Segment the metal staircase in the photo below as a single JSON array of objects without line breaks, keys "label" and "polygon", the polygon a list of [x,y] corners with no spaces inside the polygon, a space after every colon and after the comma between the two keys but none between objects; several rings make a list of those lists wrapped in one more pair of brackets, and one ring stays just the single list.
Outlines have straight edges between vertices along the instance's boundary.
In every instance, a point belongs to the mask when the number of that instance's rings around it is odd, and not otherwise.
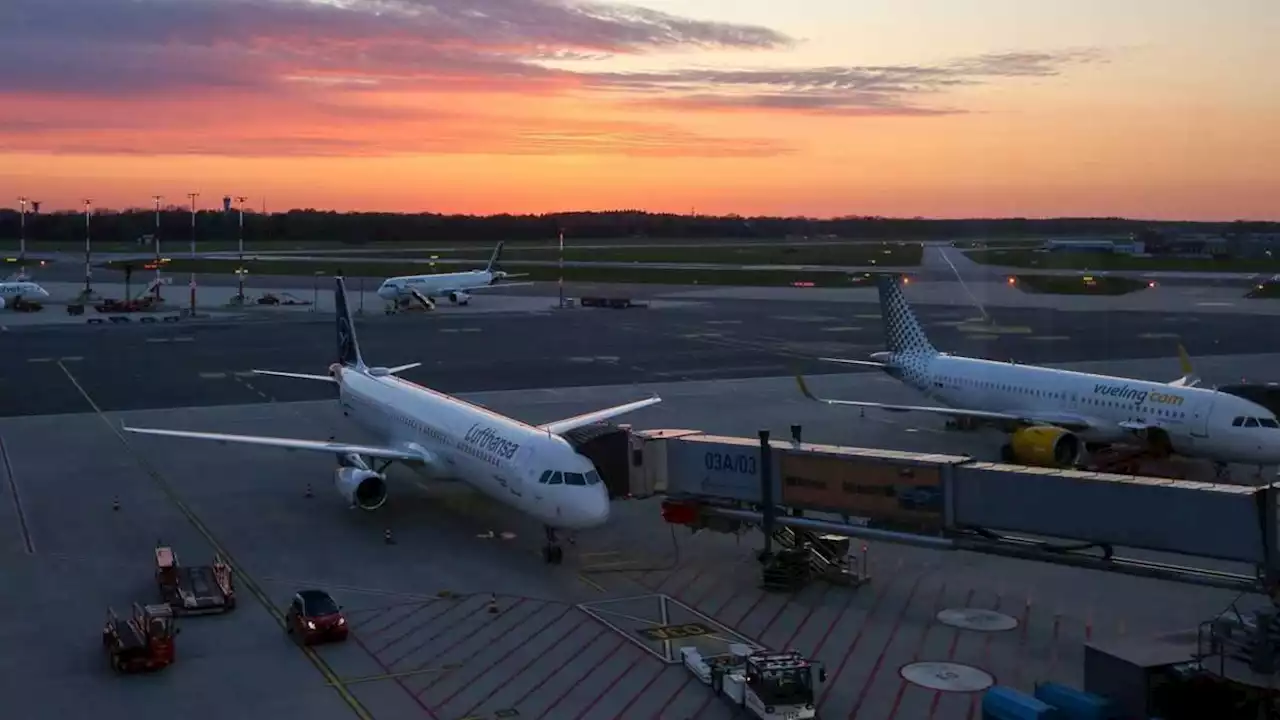
[{"label": "metal staircase", "polygon": [[1199,653],[1202,665],[1206,665],[1205,661],[1211,659],[1215,661],[1207,664],[1206,669],[1227,675],[1226,665],[1233,661],[1247,666],[1249,672],[1261,675],[1274,675],[1280,672],[1280,613],[1275,606],[1257,610],[1250,613],[1241,613],[1234,605],[1215,619],[1201,624],[1199,636]]},{"label": "metal staircase", "polygon": [[866,566],[866,546],[862,546],[860,555],[856,557],[851,553],[851,538],[786,527],[778,527],[773,534],[774,540],[785,549],[795,552],[806,558],[809,576],[833,583],[855,587],[866,583],[869,579]]}]

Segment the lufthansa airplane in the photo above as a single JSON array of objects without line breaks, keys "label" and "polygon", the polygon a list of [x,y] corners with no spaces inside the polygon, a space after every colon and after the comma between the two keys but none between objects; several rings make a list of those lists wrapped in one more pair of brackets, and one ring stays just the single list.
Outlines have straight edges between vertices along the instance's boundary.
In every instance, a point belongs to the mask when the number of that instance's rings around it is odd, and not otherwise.
[{"label": "lufthansa airplane", "polygon": [[887,351],[871,354],[871,361],[821,358],[830,362],[875,367],[943,405],[937,407],[816,398],[797,375],[801,390],[808,398],[825,403],[901,412],[916,411],[946,415],[967,426],[995,425],[1010,434],[1010,442],[1001,449],[1005,461],[1064,468],[1080,461],[1085,444],[1131,443],[1137,439],[1159,454],[1173,453],[1215,461],[1221,473],[1228,462],[1263,466],[1280,464],[1280,428],[1275,413],[1259,404],[1223,390],[1201,388],[1184,351],[1180,348],[1184,376],[1168,383],[1155,382],[950,355],[936,350],[927,338],[895,277],[882,276],[878,284]]},{"label": "lufthansa airplane", "polygon": [[557,540],[557,530],[575,530],[600,526],[610,518],[609,494],[591,460],[578,453],[562,434],[661,402],[657,396],[536,426],[520,421],[397,377],[397,373],[419,366],[420,362],[394,367],[368,367],[362,359],[342,277],[336,277],[335,298],[339,360],[323,375],[254,370],[255,373],[336,384],[342,413],[380,441],[376,445],[146,428],[122,427],[127,432],[331,453],[337,457],[335,480],[337,491],[354,506],[374,511],[387,501],[386,467],[397,460],[434,479],[463,481],[487,495],[540,520],[546,526],[547,540],[543,558],[550,563],[562,562],[562,549]]},{"label": "lufthansa airplane", "polygon": [[523,275],[513,275],[497,269],[497,265],[504,243],[499,241],[485,269],[459,272],[392,277],[385,280],[377,290],[378,296],[389,303],[390,307],[396,310],[407,308],[411,302],[416,301],[428,309],[434,309],[436,297],[447,297],[453,304],[468,305],[472,292],[495,286],[502,282],[505,286],[523,285],[528,283],[504,283],[509,279]]}]

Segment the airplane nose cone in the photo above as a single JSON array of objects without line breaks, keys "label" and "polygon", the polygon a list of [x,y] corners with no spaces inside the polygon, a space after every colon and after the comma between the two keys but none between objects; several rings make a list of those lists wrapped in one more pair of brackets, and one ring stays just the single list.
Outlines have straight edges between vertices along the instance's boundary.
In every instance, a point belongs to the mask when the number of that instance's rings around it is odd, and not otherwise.
[{"label": "airplane nose cone", "polygon": [[611,512],[611,503],[606,490],[601,486],[598,493],[591,493],[590,498],[580,498],[581,502],[579,509],[578,525],[583,528],[595,527],[605,524],[609,519]]}]

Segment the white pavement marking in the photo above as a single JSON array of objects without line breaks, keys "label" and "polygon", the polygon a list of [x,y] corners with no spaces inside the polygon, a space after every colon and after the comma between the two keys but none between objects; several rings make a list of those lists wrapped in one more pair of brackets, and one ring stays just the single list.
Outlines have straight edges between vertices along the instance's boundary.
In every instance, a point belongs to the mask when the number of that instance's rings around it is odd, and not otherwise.
[{"label": "white pavement marking", "polygon": [[59,362],[77,362],[83,360],[83,356],[67,356],[59,358]]},{"label": "white pavement marking", "polygon": [[203,379],[222,379],[226,378],[226,373],[220,372],[199,372],[199,377]]},{"label": "white pavement marking", "polygon": [[40,358],[28,358],[28,363],[41,363],[52,362],[54,358],[45,357]]}]

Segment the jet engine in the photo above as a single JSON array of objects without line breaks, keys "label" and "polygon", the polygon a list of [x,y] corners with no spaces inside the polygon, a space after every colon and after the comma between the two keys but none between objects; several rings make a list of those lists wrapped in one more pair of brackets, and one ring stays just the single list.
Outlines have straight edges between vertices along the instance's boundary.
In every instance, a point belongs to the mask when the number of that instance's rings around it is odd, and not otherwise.
[{"label": "jet engine", "polygon": [[469,293],[458,291],[449,293],[450,302],[460,305],[466,305],[471,297]]},{"label": "jet engine", "polygon": [[384,475],[371,470],[351,467],[340,467],[335,470],[335,486],[342,497],[357,507],[370,511],[378,509],[386,502],[388,491]]},{"label": "jet engine", "polygon": [[2,309],[6,307],[6,302],[3,296],[0,296],[0,309]]},{"label": "jet engine", "polygon": [[1082,443],[1076,435],[1062,428],[1051,426],[1030,426],[1018,430],[1013,433],[1010,444],[1004,447],[1005,459],[1023,464],[1045,467],[1064,468],[1073,466],[1078,462],[1082,454]]}]

